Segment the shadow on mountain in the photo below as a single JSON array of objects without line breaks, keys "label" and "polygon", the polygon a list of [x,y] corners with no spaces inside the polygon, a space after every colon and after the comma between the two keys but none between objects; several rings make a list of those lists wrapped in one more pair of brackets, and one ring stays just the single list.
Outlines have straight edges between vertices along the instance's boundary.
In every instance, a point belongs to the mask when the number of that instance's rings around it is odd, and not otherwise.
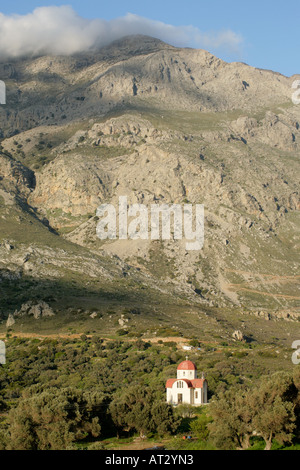
[{"label": "shadow on mountain", "polygon": [[[58,330],[78,319],[80,314],[85,314],[81,320],[88,320],[91,313],[97,313],[98,318],[116,313],[129,312],[132,316],[141,315],[156,317],[156,310],[158,315],[162,315],[164,310],[168,306],[170,299],[162,294],[155,293],[148,289],[141,288],[138,283],[133,283],[125,279],[116,279],[111,282],[105,281],[95,281],[95,285],[91,286],[91,281],[84,284],[74,280],[57,279],[38,279],[30,276],[24,275],[17,279],[0,269],[1,289],[1,298],[0,317],[5,323],[9,315],[19,311],[24,304],[30,301],[34,304],[42,301],[47,303],[56,314],[51,318],[43,318],[42,320],[53,324],[53,328]],[[39,328],[41,319],[36,319],[17,316],[15,327],[27,320],[36,321],[36,327]]]}]

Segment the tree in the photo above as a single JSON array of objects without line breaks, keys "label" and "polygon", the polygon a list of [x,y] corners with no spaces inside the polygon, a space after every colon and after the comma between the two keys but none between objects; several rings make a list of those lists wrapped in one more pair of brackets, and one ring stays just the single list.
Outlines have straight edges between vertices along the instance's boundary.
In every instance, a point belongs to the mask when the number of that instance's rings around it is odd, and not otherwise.
[{"label": "tree", "polygon": [[193,434],[200,440],[203,441],[207,441],[208,438],[210,433],[209,426],[213,419],[209,416],[204,412],[203,412],[193,420],[190,424],[190,429]]},{"label": "tree", "polygon": [[0,410],[1,412],[6,410],[7,408],[7,406],[4,400],[0,397]]},{"label": "tree", "polygon": [[213,400],[210,406],[210,411],[213,418],[213,422],[211,426],[211,433],[214,438],[217,445],[222,448],[237,448],[247,449],[250,445],[250,439],[252,435],[260,435],[265,441],[265,449],[270,451],[273,439],[276,439],[281,444],[290,442],[293,438],[293,432],[296,426],[295,422],[296,418],[294,409],[298,402],[299,398],[299,389],[291,375],[284,373],[277,373],[269,377],[263,378],[253,387],[248,389],[244,389],[233,387]]},{"label": "tree", "polygon": [[294,401],[299,394],[291,376],[284,373],[276,373],[271,378],[263,379],[259,385],[253,392],[250,397],[249,402],[253,415],[253,428],[257,434],[261,435],[265,441],[265,450],[271,449],[273,439],[276,439],[281,444],[292,441],[296,418],[294,411],[295,406]]},{"label": "tree", "polygon": [[295,431],[296,437],[300,442],[300,368],[296,367],[294,371],[293,378],[293,382],[297,390],[297,394],[295,397],[294,402],[295,408],[294,410],[296,418],[295,425]]},{"label": "tree", "polygon": [[224,449],[232,449],[236,448],[245,449],[249,448],[250,444],[250,438],[253,432],[252,423],[253,416],[252,411],[247,405],[249,391],[237,387],[233,387],[220,396],[213,400],[210,405],[210,411],[213,421],[213,422],[210,428],[211,434],[214,439],[217,446]]},{"label": "tree", "polygon": [[100,407],[103,406],[103,399],[102,395],[96,394],[85,394],[79,391],[70,389],[56,390],[58,389],[50,389],[51,390],[39,394],[35,394],[30,397],[20,401],[18,406],[10,411],[8,417],[9,425],[9,437],[7,445],[7,450],[58,450],[67,449],[74,441],[82,439],[90,434],[94,437],[99,437],[101,429],[98,416],[101,411]]},{"label": "tree", "polygon": [[173,413],[173,409],[171,405],[164,402],[157,402],[152,405],[151,411],[154,431],[155,431],[160,435],[171,434],[175,433],[179,425],[180,425],[181,419],[175,418]]},{"label": "tree", "polygon": [[194,406],[189,404],[183,403],[176,407],[176,413],[182,417],[183,418],[191,418],[194,416],[195,412]]},{"label": "tree", "polygon": [[254,426],[257,431],[256,432],[262,436],[266,443],[265,450],[270,450],[272,445],[272,441],[274,437],[279,443],[291,442],[293,436],[292,432],[295,426],[294,425],[295,418],[294,413],[294,406],[292,403],[284,402],[278,395],[271,403],[268,399],[264,402],[265,398],[258,400],[257,405],[262,405],[262,407],[255,417],[253,421]]},{"label": "tree", "polygon": [[174,432],[177,428],[179,423],[173,414],[173,410],[171,406],[158,400],[155,393],[151,388],[139,386],[133,386],[124,393],[117,396],[111,403],[109,409],[112,419],[118,431],[127,431],[125,432],[135,431],[139,432],[142,438],[150,432],[157,432],[161,434]]},{"label": "tree", "polygon": [[118,431],[124,431],[128,432],[135,430],[140,433],[141,437],[151,431],[151,397],[149,392],[147,393],[146,389],[139,387],[131,387],[126,393],[115,398],[110,405],[109,409],[113,421]]}]

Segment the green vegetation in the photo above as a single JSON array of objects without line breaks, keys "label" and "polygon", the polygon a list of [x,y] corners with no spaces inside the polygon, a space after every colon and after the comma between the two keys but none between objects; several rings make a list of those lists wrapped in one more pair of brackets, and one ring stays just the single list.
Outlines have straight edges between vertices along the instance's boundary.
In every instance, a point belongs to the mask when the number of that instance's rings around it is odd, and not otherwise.
[{"label": "green vegetation", "polygon": [[230,389],[219,395],[212,402],[210,407],[213,423],[210,430],[219,448],[228,449],[247,449],[251,447],[251,436],[256,435],[261,436],[265,443],[265,449],[270,451],[274,439],[281,444],[290,443],[296,435],[299,439],[299,413],[300,409],[299,380],[299,369],[293,376],[283,373],[277,373],[270,377],[259,380],[255,387],[246,388],[242,387]]},{"label": "green vegetation", "polygon": [[77,148],[70,150],[64,151],[63,154],[69,156],[76,155],[80,155],[87,158],[94,160],[100,157],[102,161],[103,160],[120,156],[126,155],[133,152],[129,150],[117,145],[113,146],[101,145],[90,146],[92,145],[81,145]]},{"label": "green vegetation", "polygon": [[203,353],[193,352],[191,358],[207,371],[210,404],[204,407],[196,408],[186,405],[173,408],[165,403],[165,380],[175,375],[178,362],[184,359],[184,353],[165,343],[155,345],[141,340],[106,340],[96,335],[92,336],[84,335],[74,339],[29,338],[15,337],[8,334],[6,339],[7,361],[5,365],[0,366],[0,449],[46,450],[51,449],[107,449],[127,447],[133,444],[138,437],[150,446],[152,441],[161,442],[166,449],[186,450],[199,449],[285,449],[299,447],[300,429],[299,415],[300,403],[300,381],[299,368],[295,367],[292,371],[265,375],[258,379],[261,371],[252,370],[242,375],[238,361],[208,362]]},{"label": "green vegetation", "polygon": [[142,258],[138,258],[139,263],[145,266],[145,267],[150,273],[158,278],[162,278],[163,279],[167,278],[174,279],[177,273],[177,270],[174,259],[169,258],[164,251],[162,242],[158,241],[153,243],[153,247],[149,253],[149,261],[147,261]]}]

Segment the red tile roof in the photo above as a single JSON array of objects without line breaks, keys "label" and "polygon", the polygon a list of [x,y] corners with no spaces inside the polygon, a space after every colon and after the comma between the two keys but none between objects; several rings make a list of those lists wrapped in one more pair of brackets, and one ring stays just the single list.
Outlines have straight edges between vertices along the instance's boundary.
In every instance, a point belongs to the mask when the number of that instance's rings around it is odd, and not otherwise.
[{"label": "red tile roof", "polygon": [[186,383],[188,387],[189,388],[193,388],[192,381],[191,381],[187,379],[168,379],[166,383],[166,388],[172,388],[173,384],[177,381],[182,381]]},{"label": "red tile roof", "polygon": [[186,360],[182,362],[181,362],[178,367],[177,370],[197,370],[196,366],[195,365],[192,361]]},{"label": "red tile roof", "polygon": [[188,388],[203,388],[203,387],[205,380],[206,379],[195,379],[191,380],[185,379],[176,379],[172,378],[174,379],[168,379],[166,383],[166,388],[172,388],[173,384],[177,381],[184,381],[188,386]]},{"label": "red tile roof", "polygon": [[172,388],[172,387],[174,383],[174,381],[175,383],[177,379],[168,379],[166,383],[166,388]]},{"label": "red tile roof", "polygon": [[203,388],[203,387],[205,380],[206,379],[195,379],[191,380],[191,381],[193,388]]}]

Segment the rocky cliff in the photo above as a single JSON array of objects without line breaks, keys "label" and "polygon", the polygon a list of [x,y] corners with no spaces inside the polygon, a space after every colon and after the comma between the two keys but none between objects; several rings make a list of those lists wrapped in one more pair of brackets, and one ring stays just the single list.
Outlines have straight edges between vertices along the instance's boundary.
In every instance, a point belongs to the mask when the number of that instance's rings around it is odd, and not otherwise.
[{"label": "rocky cliff", "polygon": [[[299,197],[300,107],[292,104],[292,79],[274,72],[255,69],[241,63],[225,63],[204,50],[179,49],[150,38],[124,38],[92,55],[69,57],[43,57],[0,64],[0,78],[7,81],[7,106],[0,108],[0,124],[2,135],[0,162],[1,235],[3,242],[0,252],[2,276],[31,274],[38,279],[68,279],[83,275],[87,284],[99,275],[104,283],[131,277],[136,286],[140,284],[208,308],[231,307],[253,313],[261,309],[281,318],[297,318],[300,298],[299,279]],[[100,241],[96,235],[96,209],[102,202],[117,205],[119,196],[127,196],[129,204],[205,204],[205,245],[200,252],[186,252],[184,240],[153,241],[149,240],[118,240]],[[3,311],[8,314],[11,307],[3,305]],[[15,249],[6,250],[7,243]]]}]

